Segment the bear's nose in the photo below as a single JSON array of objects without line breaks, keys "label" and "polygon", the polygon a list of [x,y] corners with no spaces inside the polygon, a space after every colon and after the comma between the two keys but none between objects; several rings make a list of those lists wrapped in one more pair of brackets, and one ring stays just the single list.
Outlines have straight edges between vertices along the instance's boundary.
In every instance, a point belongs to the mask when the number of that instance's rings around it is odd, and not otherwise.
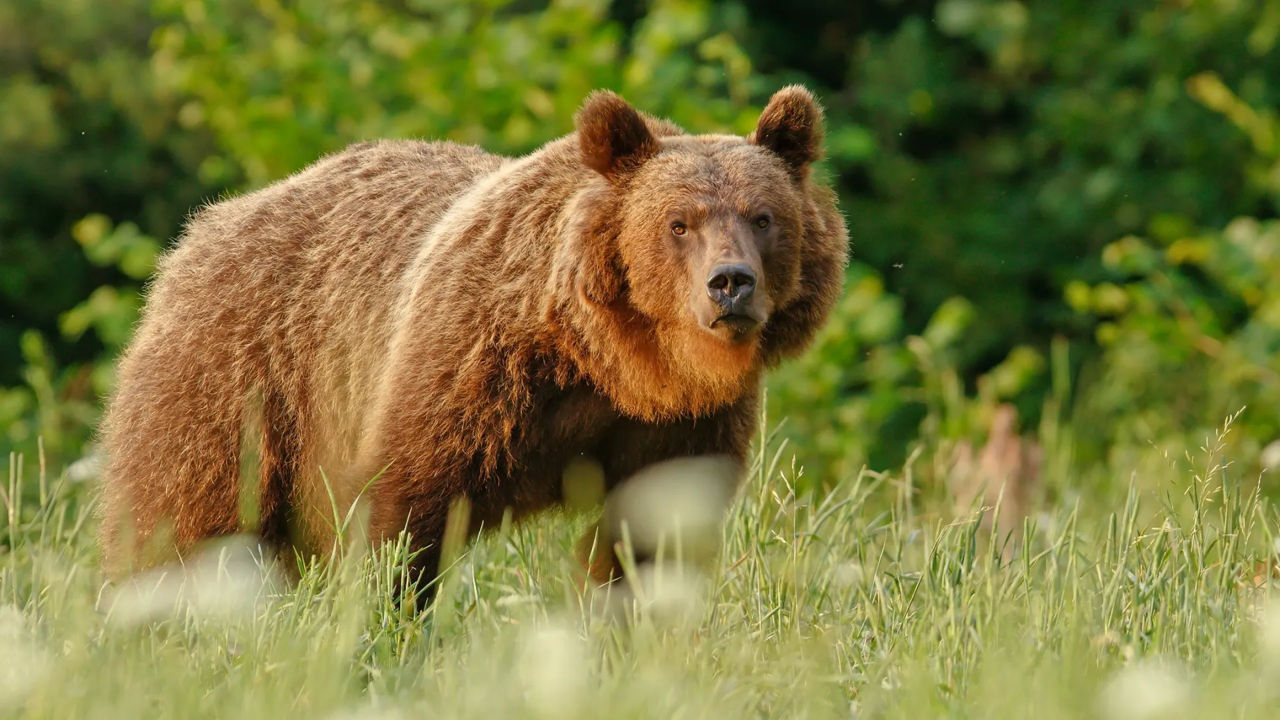
[{"label": "bear's nose", "polygon": [[708,295],[720,305],[736,305],[744,302],[750,298],[756,284],[756,275],[748,266],[741,264],[727,264],[717,266],[713,269],[707,283]]}]

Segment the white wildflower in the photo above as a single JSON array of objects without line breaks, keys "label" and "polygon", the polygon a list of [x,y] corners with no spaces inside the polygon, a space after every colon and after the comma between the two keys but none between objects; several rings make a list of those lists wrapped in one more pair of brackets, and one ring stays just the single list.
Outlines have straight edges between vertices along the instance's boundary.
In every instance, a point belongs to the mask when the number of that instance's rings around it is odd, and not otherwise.
[{"label": "white wildflower", "polygon": [[1261,607],[1258,620],[1258,648],[1261,660],[1268,666],[1280,668],[1280,597],[1272,597]]},{"label": "white wildflower", "polygon": [[1186,707],[1191,699],[1191,679],[1183,668],[1168,662],[1157,660],[1143,660],[1122,668],[1105,686],[1101,695],[1101,704],[1105,717],[1121,720],[1145,720],[1179,715]]},{"label": "white wildflower", "polygon": [[1274,440],[1264,447],[1261,453],[1260,458],[1261,465],[1268,471],[1272,471],[1280,469],[1280,440]]},{"label": "white wildflower", "polygon": [[625,527],[628,538],[637,552],[652,554],[661,546],[673,551],[678,546],[685,552],[703,556],[718,544],[721,532],[721,524],[736,487],[737,475],[733,462],[720,455],[674,459],[649,466],[630,478],[614,494],[611,522]]},{"label": "white wildflower", "polygon": [[845,588],[857,586],[862,584],[864,580],[865,574],[863,567],[860,563],[853,561],[848,561],[837,564],[832,571],[832,581],[836,586]]},{"label": "white wildflower", "polygon": [[121,626],[133,626],[188,613],[199,619],[230,621],[249,618],[282,582],[271,558],[263,553],[254,540],[246,538],[230,539],[195,556],[181,566],[173,565],[155,569],[124,581],[108,599],[110,621]]},{"label": "white wildflower", "polygon": [[29,630],[23,612],[12,606],[0,606],[0,710],[13,709],[20,705],[35,687],[48,675],[50,668],[50,657],[36,642]]},{"label": "white wildflower", "polygon": [[378,707],[371,705],[364,705],[344,709],[327,716],[327,720],[405,720],[408,716],[397,707]]},{"label": "white wildflower", "polygon": [[587,690],[588,668],[586,649],[578,635],[566,626],[552,625],[540,628],[526,637],[520,659],[518,672],[530,708],[536,717],[561,718],[577,714],[583,707]]},{"label": "white wildflower", "polygon": [[105,457],[102,451],[95,449],[68,465],[65,471],[65,478],[72,483],[87,483],[97,480],[101,477],[102,469],[105,463]]}]

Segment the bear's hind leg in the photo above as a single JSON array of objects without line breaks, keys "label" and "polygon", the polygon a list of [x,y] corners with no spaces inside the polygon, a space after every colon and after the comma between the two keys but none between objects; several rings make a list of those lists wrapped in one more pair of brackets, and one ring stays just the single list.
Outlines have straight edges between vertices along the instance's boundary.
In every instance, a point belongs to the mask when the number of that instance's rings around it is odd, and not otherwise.
[{"label": "bear's hind leg", "polygon": [[[103,427],[103,444],[108,459],[103,481],[103,513],[102,540],[105,564],[110,575],[121,575],[175,558],[206,538],[234,533],[238,529],[237,428],[219,416],[216,396],[201,381],[157,370],[146,375],[124,373]],[[145,354],[134,354],[135,366],[149,361]]]},{"label": "bear's hind leg", "polygon": [[117,391],[102,426],[102,443],[108,459],[103,481],[101,540],[107,574],[118,576],[183,556],[206,539],[243,532],[257,532],[280,550],[289,543],[288,500],[297,454],[293,417],[280,396],[246,391],[251,384],[235,373],[235,364],[218,364],[203,347],[186,350],[181,344],[152,342],[143,334],[121,367]]}]

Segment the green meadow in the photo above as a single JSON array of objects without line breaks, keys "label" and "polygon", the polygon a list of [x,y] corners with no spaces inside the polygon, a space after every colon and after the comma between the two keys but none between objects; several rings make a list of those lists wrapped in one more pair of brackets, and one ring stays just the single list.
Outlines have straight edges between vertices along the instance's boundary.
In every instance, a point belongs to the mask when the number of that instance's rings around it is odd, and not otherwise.
[{"label": "green meadow", "polygon": [[262,553],[250,539],[229,539],[186,563],[111,586],[96,567],[92,489],[24,459],[10,464],[0,573],[0,715],[20,717],[281,718],[535,717],[682,718],[727,717],[904,718],[937,717],[1135,718],[1272,718],[1280,707],[1280,596],[1276,596],[1280,513],[1259,495],[1258,478],[1238,475],[1222,449],[1229,425],[1192,453],[1173,458],[1143,492],[1137,478],[1119,478],[1112,499],[1089,498],[1028,516],[1015,531],[982,527],[983,506],[955,513],[926,511],[912,501],[912,469],[883,474],[866,471],[821,491],[800,492],[787,448],[767,437],[726,523],[718,557],[685,562],[678,533],[667,539],[656,564],[609,588],[584,588],[572,545],[589,518],[555,513],[495,529],[474,545],[456,545],[430,605],[423,613],[394,600],[395,578],[405,561],[403,545],[368,552],[355,543],[331,561],[304,563],[296,581]]}]

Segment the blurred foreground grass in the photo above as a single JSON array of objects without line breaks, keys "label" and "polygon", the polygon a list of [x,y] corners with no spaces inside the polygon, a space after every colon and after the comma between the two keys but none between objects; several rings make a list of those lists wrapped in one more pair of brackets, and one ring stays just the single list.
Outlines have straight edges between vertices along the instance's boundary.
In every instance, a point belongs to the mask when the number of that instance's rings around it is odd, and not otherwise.
[{"label": "blurred foreground grass", "polygon": [[147,577],[135,587],[108,588],[97,570],[91,505],[82,487],[51,480],[31,461],[20,474],[14,460],[5,489],[0,538],[0,716],[97,718],[462,717],[490,718],[931,717],[1275,717],[1280,707],[1280,595],[1276,595],[1277,511],[1254,491],[1257,479],[1234,476],[1221,435],[1144,485],[1165,488],[1163,498],[1131,491],[1121,506],[1060,508],[1026,521],[1026,547],[1011,552],[980,529],[977,513],[956,519],[912,509],[909,477],[863,474],[819,495],[799,495],[784,450],[759,456],[726,527],[724,551],[709,575],[669,561],[630,588],[581,592],[570,548],[588,518],[553,515],[495,532],[462,553],[443,579],[436,605],[422,618],[390,601],[391,578],[404,553],[394,549],[308,570],[290,587],[231,544],[190,564],[184,573]]}]

